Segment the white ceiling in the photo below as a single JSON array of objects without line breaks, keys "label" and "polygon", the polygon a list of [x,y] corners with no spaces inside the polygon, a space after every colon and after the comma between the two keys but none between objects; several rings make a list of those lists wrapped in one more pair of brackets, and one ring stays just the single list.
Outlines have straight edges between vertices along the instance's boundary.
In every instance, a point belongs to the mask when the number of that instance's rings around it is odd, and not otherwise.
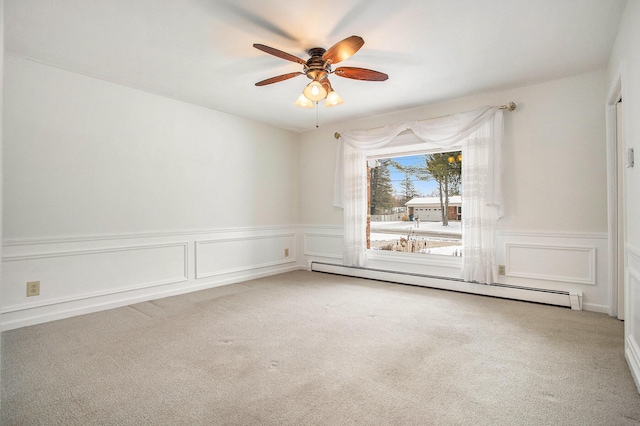
[{"label": "white ceiling", "polygon": [[351,35],[360,35],[366,42],[360,51],[339,65],[369,68],[389,74],[386,82],[365,82],[332,76],[332,85],[346,102],[339,107],[318,109],[321,127],[341,121],[410,108],[493,89],[513,87],[605,68],[626,0],[324,0],[105,0],[5,0],[5,40],[7,52],[82,74],[301,132],[316,128],[316,109],[299,109],[293,103],[309,80],[303,76],[259,88],[253,83],[280,74],[301,71],[301,65],[274,57],[251,47],[259,42],[307,60],[306,48],[327,47]]}]

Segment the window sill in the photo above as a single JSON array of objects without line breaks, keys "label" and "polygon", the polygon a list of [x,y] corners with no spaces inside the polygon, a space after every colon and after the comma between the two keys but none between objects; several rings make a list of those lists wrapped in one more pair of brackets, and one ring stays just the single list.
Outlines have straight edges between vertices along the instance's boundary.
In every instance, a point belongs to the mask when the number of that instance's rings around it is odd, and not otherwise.
[{"label": "window sill", "polygon": [[406,264],[437,267],[451,268],[459,270],[462,268],[462,257],[409,253],[405,253],[382,250],[374,250],[370,249],[366,251],[368,260],[376,261],[391,262],[401,264]]}]

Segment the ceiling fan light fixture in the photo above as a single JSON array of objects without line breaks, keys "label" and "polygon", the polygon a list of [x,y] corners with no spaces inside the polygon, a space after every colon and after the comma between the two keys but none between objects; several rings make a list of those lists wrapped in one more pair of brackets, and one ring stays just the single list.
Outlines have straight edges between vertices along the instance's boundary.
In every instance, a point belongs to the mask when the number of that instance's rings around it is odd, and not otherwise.
[{"label": "ceiling fan light fixture", "polygon": [[328,94],[325,101],[325,107],[330,107],[339,105],[343,103],[344,102],[342,98],[333,90],[331,90]]},{"label": "ceiling fan light fixture", "polygon": [[365,81],[384,81],[388,79],[388,75],[381,72],[363,68],[353,67],[339,67],[332,71],[332,65],[341,62],[355,54],[363,46],[364,41],[361,37],[353,35],[335,44],[327,50],[321,47],[316,47],[306,50],[310,58],[306,60],[274,48],[260,44],[253,44],[253,47],[266,53],[288,61],[294,62],[303,66],[302,71],[288,73],[269,78],[255,83],[256,86],[263,86],[284,81],[303,74],[312,81],[304,88],[303,93],[294,103],[297,107],[306,108],[313,108],[320,100],[325,100],[325,107],[331,107],[344,103],[341,97],[334,92],[329,81],[329,76],[334,75],[344,78]]},{"label": "ceiling fan light fixture", "polygon": [[326,98],[327,96],[327,90],[323,87],[321,83],[316,80],[314,80],[306,86],[303,92],[304,97],[312,101],[317,102]]},{"label": "ceiling fan light fixture", "polygon": [[294,105],[295,105],[302,108],[312,108],[314,107],[313,102],[305,97],[302,93],[295,102]]}]

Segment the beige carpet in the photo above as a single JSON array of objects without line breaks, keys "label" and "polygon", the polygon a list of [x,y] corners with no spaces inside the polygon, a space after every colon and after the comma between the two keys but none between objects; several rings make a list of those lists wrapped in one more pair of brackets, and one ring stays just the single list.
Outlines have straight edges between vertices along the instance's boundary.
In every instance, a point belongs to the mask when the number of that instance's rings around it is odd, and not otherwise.
[{"label": "beige carpet", "polygon": [[2,347],[2,425],[348,425],[628,425],[640,423],[640,399],[623,357],[623,324],[609,316],[548,306],[301,271],[5,332]]}]

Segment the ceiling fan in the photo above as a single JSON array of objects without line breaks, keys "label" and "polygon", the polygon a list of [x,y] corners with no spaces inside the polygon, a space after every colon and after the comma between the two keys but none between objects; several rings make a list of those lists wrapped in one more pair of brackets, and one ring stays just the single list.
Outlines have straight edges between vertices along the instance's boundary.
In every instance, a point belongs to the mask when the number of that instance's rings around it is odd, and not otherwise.
[{"label": "ceiling fan", "polygon": [[331,86],[328,77],[331,73],[345,78],[368,81],[384,81],[388,79],[388,75],[381,72],[363,68],[351,67],[339,67],[332,71],[332,65],[341,62],[355,54],[364,45],[364,41],[361,37],[353,35],[335,44],[327,50],[318,46],[307,50],[310,57],[307,61],[293,55],[262,44],[253,44],[253,47],[274,56],[303,65],[303,71],[288,73],[263,80],[254,84],[258,87],[279,82],[301,75],[305,75],[313,81],[307,85],[295,104],[300,107],[313,108],[313,103],[325,99],[325,107],[334,106],[344,102]]}]

